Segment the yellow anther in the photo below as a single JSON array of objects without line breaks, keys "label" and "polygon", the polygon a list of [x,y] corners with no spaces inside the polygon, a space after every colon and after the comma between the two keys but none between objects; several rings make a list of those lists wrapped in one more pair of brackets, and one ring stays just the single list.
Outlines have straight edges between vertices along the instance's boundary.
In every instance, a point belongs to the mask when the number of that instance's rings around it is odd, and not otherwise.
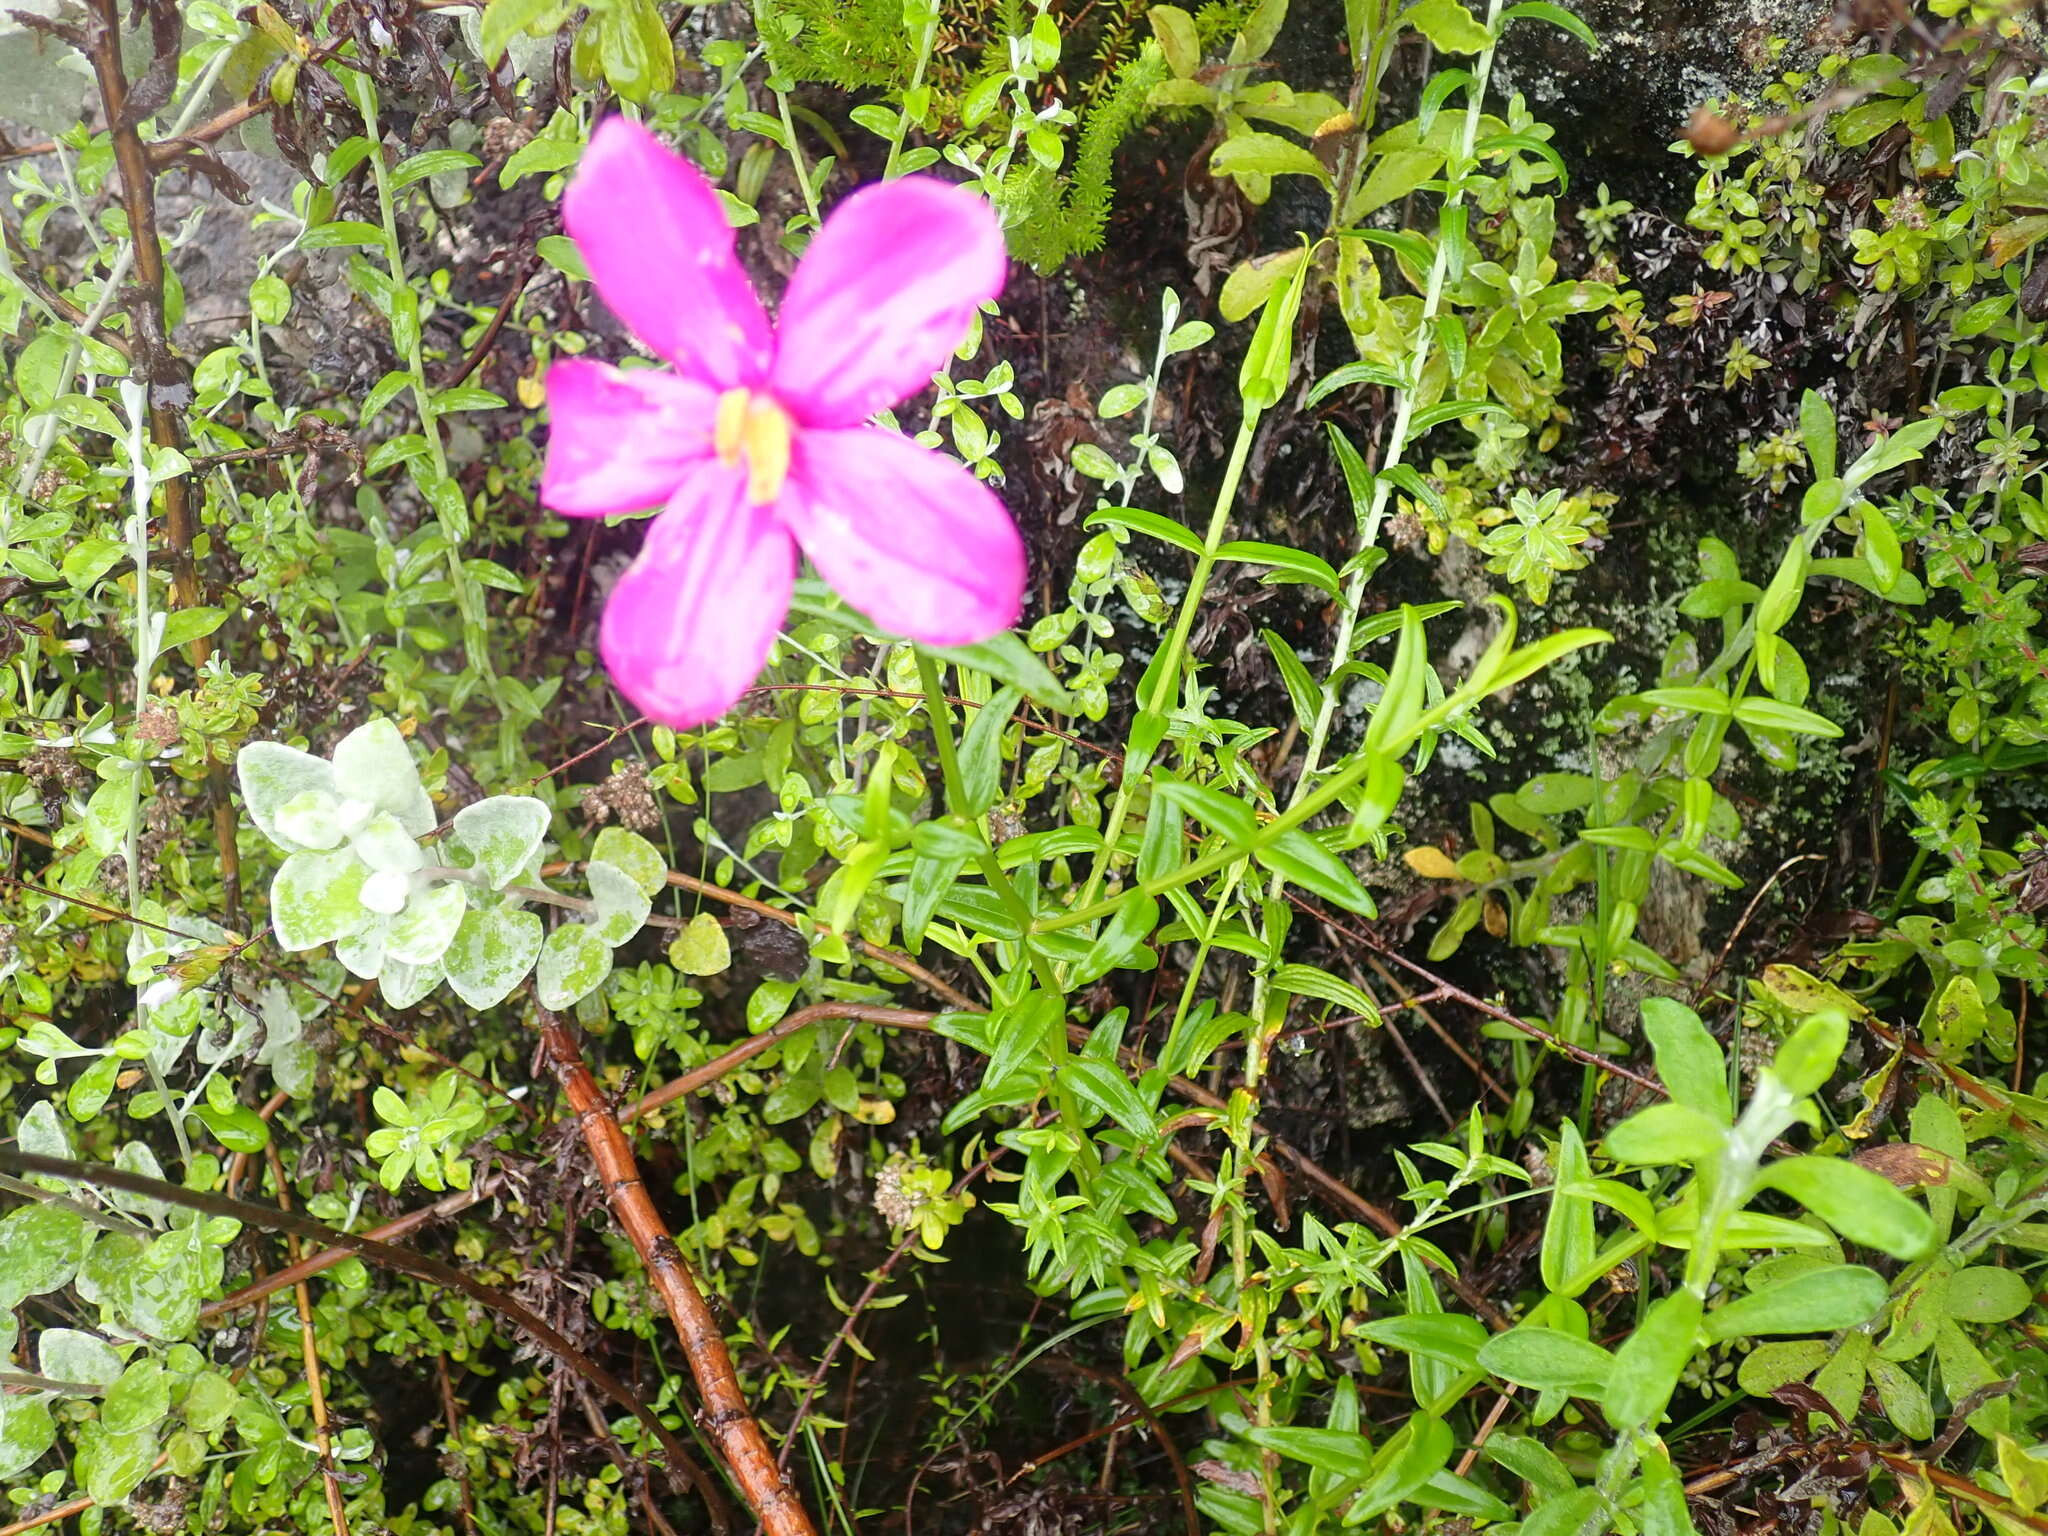
[{"label": "yellow anther", "polygon": [[747,467],[749,500],[758,506],[773,501],[780,493],[790,466],[793,425],[788,416],[771,397],[740,388],[724,391],[718,401],[713,445],[720,461],[729,466],[736,465],[744,458]]}]

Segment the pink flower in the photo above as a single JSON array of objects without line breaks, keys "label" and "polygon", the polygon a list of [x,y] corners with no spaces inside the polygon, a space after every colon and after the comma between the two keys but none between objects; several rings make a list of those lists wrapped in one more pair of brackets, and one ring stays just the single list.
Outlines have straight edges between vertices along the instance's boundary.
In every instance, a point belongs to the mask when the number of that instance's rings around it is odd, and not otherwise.
[{"label": "pink flower", "polygon": [[827,581],[882,627],[932,645],[972,644],[1014,623],[1021,609],[1026,560],[1019,534],[999,499],[961,466],[865,419],[925,387],[966,333],[977,306],[1001,291],[1007,258],[996,218],[974,194],[931,178],[909,177],[857,191],[832,211],[794,273],[773,329],[742,270],[719,198],[703,175],[631,120],[613,116],[595,131],[565,197],[565,220],[607,305],[674,369],[627,371],[580,358],[554,364],[546,380],[552,421],[540,498],[557,512],[598,517],[662,504],[639,555],[612,591],[601,621],[601,653],[619,687],[646,715],[680,728],[722,715],[755,680],[788,609],[800,547]]}]

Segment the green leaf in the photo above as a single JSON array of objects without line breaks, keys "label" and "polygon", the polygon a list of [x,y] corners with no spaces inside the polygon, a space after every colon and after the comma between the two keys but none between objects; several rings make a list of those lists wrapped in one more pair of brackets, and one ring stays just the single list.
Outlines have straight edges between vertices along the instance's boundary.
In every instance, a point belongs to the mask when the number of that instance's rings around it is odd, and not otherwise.
[{"label": "green leaf", "polygon": [[1618,1430],[1651,1429],[1662,1416],[1680,1376],[1693,1357],[1702,1309],[1699,1297],[1682,1289],[1664,1297],[1651,1306],[1642,1321],[1617,1352],[1611,1382],[1602,1402],[1607,1418]]},{"label": "green leaf", "polygon": [[640,931],[650,913],[651,905],[648,895],[629,874],[602,860],[593,860],[586,865],[585,876],[597,911],[590,925],[605,943],[617,947],[627,942]]},{"label": "green leaf", "polygon": [[1505,1380],[1544,1391],[1562,1391],[1579,1397],[1601,1397],[1608,1389],[1616,1358],[1601,1346],[1555,1329],[1524,1324],[1490,1338],[1478,1351],[1478,1365]]},{"label": "green leaf", "polygon": [[[1770,1069],[1791,1094],[1802,1097],[1815,1093],[1827,1082],[1848,1043],[1847,1019],[1831,987],[1796,972],[1774,985],[1771,972],[1766,973],[1765,986],[1781,1001],[1798,1011],[1813,1011],[1778,1049]],[[1775,966],[1771,971],[1784,972],[1792,968]]]},{"label": "green leaf", "polygon": [[575,165],[580,158],[583,146],[580,140],[543,134],[522,146],[509,157],[500,173],[499,180],[501,190],[509,189],[528,174],[551,173]]},{"label": "green leaf", "polygon": [[1863,555],[1882,595],[1888,595],[1898,584],[1903,571],[1903,554],[1900,542],[1886,512],[1875,503],[1864,501],[1858,508],[1863,534]]},{"label": "green leaf", "polygon": [[1022,690],[1013,685],[1004,688],[975,712],[961,738],[958,757],[964,804],[956,809],[964,816],[978,817],[995,805],[1000,792],[1005,761],[1002,751],[1002,738],[1022,698]]},{"label": "green leaf", "polygon": [[1376,1452],[1372,1475],[1347,1517],[1361,1523],[1369,1521],[1419,1492],[1445,1466],[1454,1447],[1454,1433],[1437,1415],[1418,1411]]},{"label": "green leaf", "polygon": [[1539,1270],[1545,1286],[1554,1292],[1576,1294],[1578,1282],[1595,1260],[1597,1239],[1593,1202],[1583,1189],[1591,1181],[1591,1171],[1581,1134],[1573,1121],[1567,1119],[1560,1122],[1560,1140],[1550,1198],[1550,1206],[1539,1254]]},{"label": "green leaf", "polygon": [[1293,335],[1309,268],[1305,258],[1293,270],[1287,284],[1266,303],[1240,368],[1239,393],[1246,407],[1256,412],[1275,405],[1286,389],[1292,367]]},{"label": "green leaf", "polygon": [[524,796],[494,796],[462,808],[453,819],[449,842],[469,856],[471,868],[482,874],[490,889],[500,890],[526,874],[539,853],[552,817],[548,805],[536,798]]},{"label": "green leaf", "polygon": [[0,1308],[11,1309],[27,1298],[57,1290],[70,1282],[79,1264],[86,1234],[83,1216],[69,1206],[43,1203],[19,1207],[0,1220]]},{"label": "green leaf", "polygon": [[1445,153],[1438,148],[1408,148],[1387,150],[1373,158],[1370,170],[1344,209],[1344,222],[1356,222],[1380,208],[1401,200],[1438,174],[1444,165]]},{"label": "green leaf", "polygon": [[559,26],[574,8],[560,0],[489,0],[480,22],[480,43],[485,62],[495,69],[513,39],[522,35],[538,36]]},{"label": "green leaf", "polygon": [[114,1433],[101,1423],[83,1425],[78,1436],[78,1478],[88,1495],[103,1505],[119,1504],[150,1474],[159,1448],[157,1433],[153,1425],[127,1433]]},{"label": "green leaf", "polygon": [[2016,1271],[1989,1265],[1975,1265],[1959,1271],[1950,1278],[1947,1296],[1947,1311],[1958,1323],[1993,1324],[2008,1322],[2026,1310],[2033,1295],[2026,1276]]},{"label": "green leaf", "polygon": [[1572,1494],[1575,1486],[1572,1473],[1549,1447],[1537,1439],[1515,1434],[1497,1433],[1485,1443],[1484,1452],[1487,1458],[1530,1486],[1540,1498],[1535,1502],[1541,1507]]},{"label": "green leaf", "polygon": [[1334,597],[1341,597],[1341,589],[1335,571],[1320,557],[1285,546],[1253,541],[1231,541],[1219,546],[1215,559],[1231,561],[1272,568],[1265,581],[1285,580],[1296,581],[1314,586]]},{"label": "green leaf", "polygon": [[1803,1339],[1792,1341],[1766,1343],[1747,1351],[1738,1370],[1738,1385],[1752,1396],[1766,1397],[1788,1382],[1806,1379],[1827,1362],[1832,1352],[1826,1339]]},{"label": "green leaf", "polygon": [[1410,1355],[1443,1364],[1459,1374],[1478,1370],[1477,1353],[1488,1337],[1484,1327],[1477,1319],[1457,1314],[1431,1313],[1411,1313],[1375,1319],[1358,1325],[1359,1336]]},{"label": "green leaf", "polygon": [[570,1006],[600,987],[612,967],[612,951],[600,935],[584,923],[566,923],[549,932],[540,950],[535,973],[536,994],[542,1006],[556,1011]]},{"label": "green leaf", "polygon": [[693,917],[670,946],[668,953],[669,961],[681,974],[693,976],[717,975],[731,968],[731,952],[729,939],[724,928],[713,914],[702,911]]},{"label": "green leaf", "polygon": [[1735,718],[1744,725],[1769,730],[1790,732],[1827,738],[1840,738],[1843,734],[1842,729],[1829,719],[1812,711],[1771,698],[1746,697],[1737,701],[1734,707]]},{"label": "green leaf", "polygon": [[1829,1265],[1765,1285],[1707,1314],[1704,1323],[1708,1338],[1716,1342],[1736,1338],[1805,1333],[1832,1333],[1868,1322],[1884,1304],[1889,1290],[1881,1275],[1864,1267],[1848,1265]]},{"label": "green leaf", "polygon": [[259,741],[247,743],[237,755],[237,775],[250,818],[270,841],[290,853],[303,847],[289,837],[278,824],[279,812],[309,792],[317,792],[333,800],[338,794],[332,766],[324,759],[277,742]]},{"label": "green leaf", "polygon": [[1174,546],[1192,555],[1200,557],[1204,548],[1202,541],[1184,526],[1156,513],[1128,507],[1105,507],[1097,510],[1084,520],[1083,528],[1093,528],[1105,526],[1124,527]]},{"label": "green leaf", "polygon": [[76,592],[88,591],[106,572],[123,559],[127,552],[126,543],[96,535],[90,535],[80,540],[66,552],[60,568],[64,579]]},{"label": "green leaf", "polygon": [[1648,998],[1640,1006],[1644,1030],[1653,1048],[1659,1075],[1675,1101],[1725,1124],[1732,1123],[1733,1115],[1728,1087],[1726,1059],[1721,1049],[1695,1012],[1672,998]]},{"label": "green leaf", "polygon": [[450,883],[413,896],[389,926],[385,947],[386,959],[410,966],[429,966],[439,961],[452,943],[469,907],[462,885]]},{"label": "green leaf", "polygon": [[1603,1144],[1607,1153],[1618,1161],[1642,1165],[1656,1165],[1711,1162],[1720,1157],[1726,1141],[1725,1123],[1679,1101],[1648,1106],[1610,1129]]},{"label": "green leaf", "polygon": [[1273,659],[1285,686],[1298,723],[1305,732],[1312,729],[1321,709],[1323,692],[1293,648],[1277,631],[1268,628],[1261,631],[1261,635]]},{"label": "green leaf", "polygon": [[959,667],[968,667],[985,673],[999,683],[1013,685],[1036,702],[1065,713],[1074,710],[1074,701],[1040,658],[1013,631],[1005,631],[988,640],[964,647],[919,647],[933,657]]},{"label": "green leaf", "polygon": [[1410,421],[1410,438],[1417,438],[1423,433],[1447,422],[1462,421],[1473,416],[1493,414],[1508,414],[1505,407],[1496,402],[1451,401],[1438,404],[1415,412]]},{"label": "green leaf", "polygon": [[1374,707],[1363,738],[1366,752],[1392,756],[1409,738],[1422,709],[1424,685],[1422,673],[1427,664],[1427,644],[1420,617],[1412,605],[1402,605],[1400,636],[1382,695]]},{"label": "green leaf", "polygon": [[281,948],[295,953],[350,936],[368,924],[372,915],[361,903],[363,888],[370,871],[351,849],[345,847],[326,851],[299,851],[287,858],[272,883],[270,898],[272,929]]},{"label": "green leaf", "polygon": [[[1560,193],[1568,188],[1569,179],[1565,161],[1557,149],[1546,140],[1532,133],[1504,133],[1491,136],[1477,144],[1476,149],[1480,155],[1516,151],[1533,155],[1547,163],[1557,178]],[[1563,296],[1568,305],[1584,305],[1587,301],[1582,295],[1575,300],[1568,288]]]},{"label": "green leaf", "polygon": [[[1306,405],[1311,408],[1338,391],[1362,384],[1391,389],[1405,388],[1405,382],[1399,374],[1381,365],[1363,362],[1353,362],[1334,369],[1317,382],[1306,397]],[[1336,442],[1342,442],[1348,449],[1349,443],[1334,427],[1330,429]],[[1370,479],[1369,473],[1364,483],[1369,487]]]},{"label": "green leaf", "polygon": [[1270,978],[1272,987],[1293,995],[1325,1001],[1358,1016],[1370,1027],[1377,1027],[1380,1021],[1379,1010],[1371,998],[1357,986],[1319,967],[1302,963],[1288,963],[1275,968]]},{"label": "green leaf", "polygon": [[1177,79],[1188,80],[1194,76],[1201,63],[1202,51],[1194,18],[1183,8],[1171,5],[1157,4],[1147,7],[1146,16],[1169,68]]},{"label": "green leaf", "polygon": [[41,1396],[25,1396],[0,1393],[0,1482],[12,1484],[50,1449],[56,1442],[56,1425],[47,1399]]},{"label": "green leaf", "polygon": [[664,856],[650,841],[636,832],[620,827],[605,827],[598,832],[591,850],[591,859],[608,863],[629,875],[647,896],[654,898],[666,887],[668,870]]},{"label": "green leaf", "polygon": [[1485,51],[1492,43],[1492,35],[1459,0],[1421,0],[1401,15],[1401,21],[1421,32],[1438,48],[1446,52],[1476,54]]},{"label": "green leaf", "polygon": [[1306,1426],[1251,1426],[1242,1431],[1246,1441],[1350,1483],[1362,1484],[1370,1477],[1373,1467],[1372,1443],[1363,1433]]},{"label": "green leaf", "polygon": [[1226,279],[1218,300],[1218,309],[1223,318],[1233,323],[1242,320],[1268,303],[1275,291],[1298,275],[1306,259],[1306,247],[1254,256],[1233,269]]},{"label": "green leaf", "polygon": [[1542,1501],[1519,1526],[1519,1536],[1587,1536],[1612,1529],[1611,1522],[1600,1488],[1583,1486],[1560,1498]]},{"label": "green leaf", "polygon": [[420,180],[453,171],[461,171],[478,167],[481,163],[475,155],[459,150],[445,148],[425,151],[408,158],[391,172],[390,187],[395,191]]},{"label": "green leaf", "polygon": [[1793,539],[1787,547],[1778,567],[1755,611],[1754,620],[1758,635],[1775,634],[1790,619],[1804,590],[1808,574],[1809,550],[1804,537]]},{"label": "green leaf", "polygon": [[1800,433],[1816,482],[1834,479],[1837,471],[1837,426],[1832,408],[1818,392],[1808,388],[1802,395],[1799,416]]},{"label": "green leaf", "polygon": [[1791,1196],[1849,1240],[1909,1261],[1925,1256],[1935,1241],[1935,1227],[1926,1210],[1880,1175],[1846,1160],[1820,1156],[1804,1156],[1777,1160],[1765,1166],[1758,1181]]},{"label": "green leaf", "polygon": [[1548,0],[1525,0],[1506,8],[1501,14],[1502,30],[1508,24],[1524,18],[1545,21],[1566,31],[1579,40],[1591,51],[1598,51],[1598,40],[1591,28],[1574,13]]},{"label": "green leaf", "polygon": [[1268,870],[1349,911],[1369,917],[1376,916],[1376,906],[1358,878],[1342,860],[1305,831],[1290,830],[1264,842],[1255,851],[1256,860]]},{"label": "green leaf", "polygon": [[170,1407],[169,1384],[162,1364],[152,1357],[142,1356],[130,1363],[109,1390],[101,1404],[100,1423],[113,1434],[126,1434],[153,1427],[168,1415]]},{"label": "green leaf", "polygon": [[94,1334],[64,1327],[53,1327],[44,1329],[37,1342],[39,1374],[53,1380],[109,1387],[122,1376],[122,1358],[112,1346]]},{"label": "green leaf", "polygon": [[364,246],[382,249],[384,242],[384,232],[379,226],[358,220],[338,220],[316,226],[303,234],[298,243],[299,249],[314,250],[354,246]]},{"label": "green leaf", "polygon": [[1293,174],[1310,176],[1328,185],[1331,173],[1311,150],[1292,141],[1273,134],[1253,131],[1230,134],[1211,154],[1210,169],[1217,176],[1273,176]]},{"label": "green leaf", "polygon": [[548,235],[538,240],[535,247],[536,253],[552,267],[573,279],[584,281],[591,280],[588,268],[572,239],[562,235]]},{"label": "green leaf", "polygon": [[648,103],[656,93],[673,90],[677,76],[672,42],[653,0],[614,0],[585,25],[602,25],[598,46],[601,69],[607,82],[620,96],[637,103]]},{"label": "green leaf", "polygon": [[403,736],[391,720],[379,718],[353,730],[337,744],[332,759],[336,783],[346,797],[365,801],[393,815],[408,834],[419,838],[434,828],[437,819]]},{"label": "green leaf", "polygon": [[1062,1085],[1092,1107],[1110,1117],[1142,1143],[1149,1143],[1157,1134],[1159,1117],[1119,1068],[1112,1064],[1092,1057],[1074,1057],[1060,1066],[1057,1076]]},{"label": "green leaf", "polygon": [[544,925],[539,915],[509,905],[492,908],[472,908],[466,912],[453,940],[440,959],[450,986],[466,1005],[476,1009],[490,1008],[509,997],[531,971],[543,945]]}]

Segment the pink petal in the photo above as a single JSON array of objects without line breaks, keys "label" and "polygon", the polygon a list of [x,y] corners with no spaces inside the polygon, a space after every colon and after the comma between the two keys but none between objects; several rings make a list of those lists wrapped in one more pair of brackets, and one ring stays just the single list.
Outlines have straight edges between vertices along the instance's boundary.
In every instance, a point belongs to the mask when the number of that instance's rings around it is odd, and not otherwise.
[{"label": "pink petal", "polygon": [[796,550],[773,505],[758,507],[746,500],[744,470],[711,465],[689,474],[651,528],[639,555],[610,593],[601,621],[601,653],[617,686],[642,712],[671,727],[685,728],[713,720],[730,708],[756,679],[787,612],[796,568]]},{"label": "pink petal", "polygon": [[647,344],[686,374],[723,388],[757,383],[766,372],[774,348],[769,324],[735,253],[735,238],[716,192],[700,171],[632,121],[616,115],[603,121],[593,134],[564,197],[564,219],[607,306]]},{"label": "pink petal", "polygon": [[587,359],[555,362],[545,378],[551,421],[539,496],[545,505],[569,515],[601,516],[638,510],[667,501],[693,465],[712,455],[717,393],[712,387],[665,370],[642,369],[629,372]]},{"label": "pink petal", "polygon": [[1008,261],[998,220],[985,202],[967,190],[930,178],[914,176],[861,189],[833,210],[797,267],[780,311],[773,386],[778,396],[805,426],[849,427],[921,390],[965,336],[977,305],[1001,292]]},{"label": "pink petal", "polygon": [[1022,539],[999,497],[959,464],[882,428],[802,431],[796,438],[791,480],[781,502],[790,528],[818,570],[849,602],[892,632],[933,645],[969,645],[1014,624],[1021,611],[1027,564]]}]

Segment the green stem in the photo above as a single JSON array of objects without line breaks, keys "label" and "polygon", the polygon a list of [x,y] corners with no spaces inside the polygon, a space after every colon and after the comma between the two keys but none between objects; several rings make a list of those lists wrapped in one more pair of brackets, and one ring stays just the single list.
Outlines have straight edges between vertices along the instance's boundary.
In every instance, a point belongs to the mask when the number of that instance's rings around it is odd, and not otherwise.
[{"label": "green stem", "polygon": [[[1399,756],[1425,731],[1440,724],[1470,701],[1459,691],[1429,711],[1379,754],[1361,752],[1317,789],[1259,829],[1243,845],[1233,844],[1135,888],[1156,896],[1205,878],[1235,861],[1253,855],[1289,831],[1295,830],[1363,781],[1381,756]],[[1123,897],[1089,903],[1037,920],[1036,932],[1053,931],[1088,922],[1114,911]]]},{"label": "green stem", "polygon": [[1197,610],[1200,606],[1223,539],[1260,414],[1256,407],[1246,406],[1198,559],[1168,643],[1160,658],[1152,696],[1147,708],[1164,715],[1177,693],[1180,664]]},{"label": "green stem", "polygon": [[898,111],[883,174],[884,181],[894,178],[911,117],[910,102],[919,93],[933,50],[939,16],[936,0],[926,0],[929,8],[920,34],[918,52],[911,78]]},{"label": "green stem", "polygon": [[917,669],[936,746],[947,803],[954,814],[974,821],[980,836],[976,863],[990,889],[994,891],[1020,929],[1020,944],[1041,987],[1056,996],[1063,991],[1050,963],[1030,940],[1035,925],[1033,915],[1007,876],[988,841],[983,816],[969,814],[947,705],[936,662],[921,649],[916,651]]},{"label": "green stem", "polygon": [[[1409,363],[1409,384],[1400,391],[1396,412],[1360,536],[1360,550],[1374,546],[1393,486],[1386,472],[1403,463],[1412,426],[1416,396],[1433,347],[1434,320],[1441,309],[1453,244],[1443,227],[1445,215],[1463,204],[1465,183],[1462,176],[1446,197],[1418,329],[1416,348]],[[1334,677],[1350,660],[1367,577],[1362,567],[1347,582],[1328,674]],[[1317,771],[1332,728],[1341,688],[1325,686],[1293,794],[1298,800]],[[1490,44],[1477,58],[1459,148],[1459,165],[1469,166],[1473,157],[1495,50]],[[1497,30],[1501,0],[1491,0],[1486,23],[1489,33]]]},{"label": "green stem", "polygon": [[[1200,555],[1169,639],[1156,662],[1157,674],[1150,701],[1140,700],[1141,710],[1163,716],[1175,695],[1181,657],[1220,548],[1259,418],[1258,408],[1247,406],[1220,486]],[[1098,893],[1114,859],[1116,847],[1128,815],[1134,782],[1143,778],[1146,755],[1128,754],[1125,769],[1113,801],[1104,837],[1104,853],[1093,861],[1078,909],[1094,911]],[[1066,926],[1064,919],[1053,926]]]},{"label": "green stem", "polygon": [[[393,286],[394,316],[402,293],[413,301],[412,320],[401,350],[436,485],[453,486],[440,434],[438,414],[425,373],[421,320],[404,263],[395,217],[395,196],[384,154],[377,114],[368,91],[356,102],[365,119],[365,132],[371,148],[367,158],[374,177],[388,270]],[[449,516],[436,501],[437,521],[448,542],[446,558],[451,586],[463,624],[466,654],[502,708],[496,673],[483,637],[483,616],[475,585],[462,565],[463,530],[451,524]],[[394,342],[401,341],[394,323]]]},{"label": "green stem", "polygon": [[776,89],[775,94],[786,146],[797,174],[804,202],[814,227],[821,225],[822,218],[810,175],[799,144],[786,92]]}]

